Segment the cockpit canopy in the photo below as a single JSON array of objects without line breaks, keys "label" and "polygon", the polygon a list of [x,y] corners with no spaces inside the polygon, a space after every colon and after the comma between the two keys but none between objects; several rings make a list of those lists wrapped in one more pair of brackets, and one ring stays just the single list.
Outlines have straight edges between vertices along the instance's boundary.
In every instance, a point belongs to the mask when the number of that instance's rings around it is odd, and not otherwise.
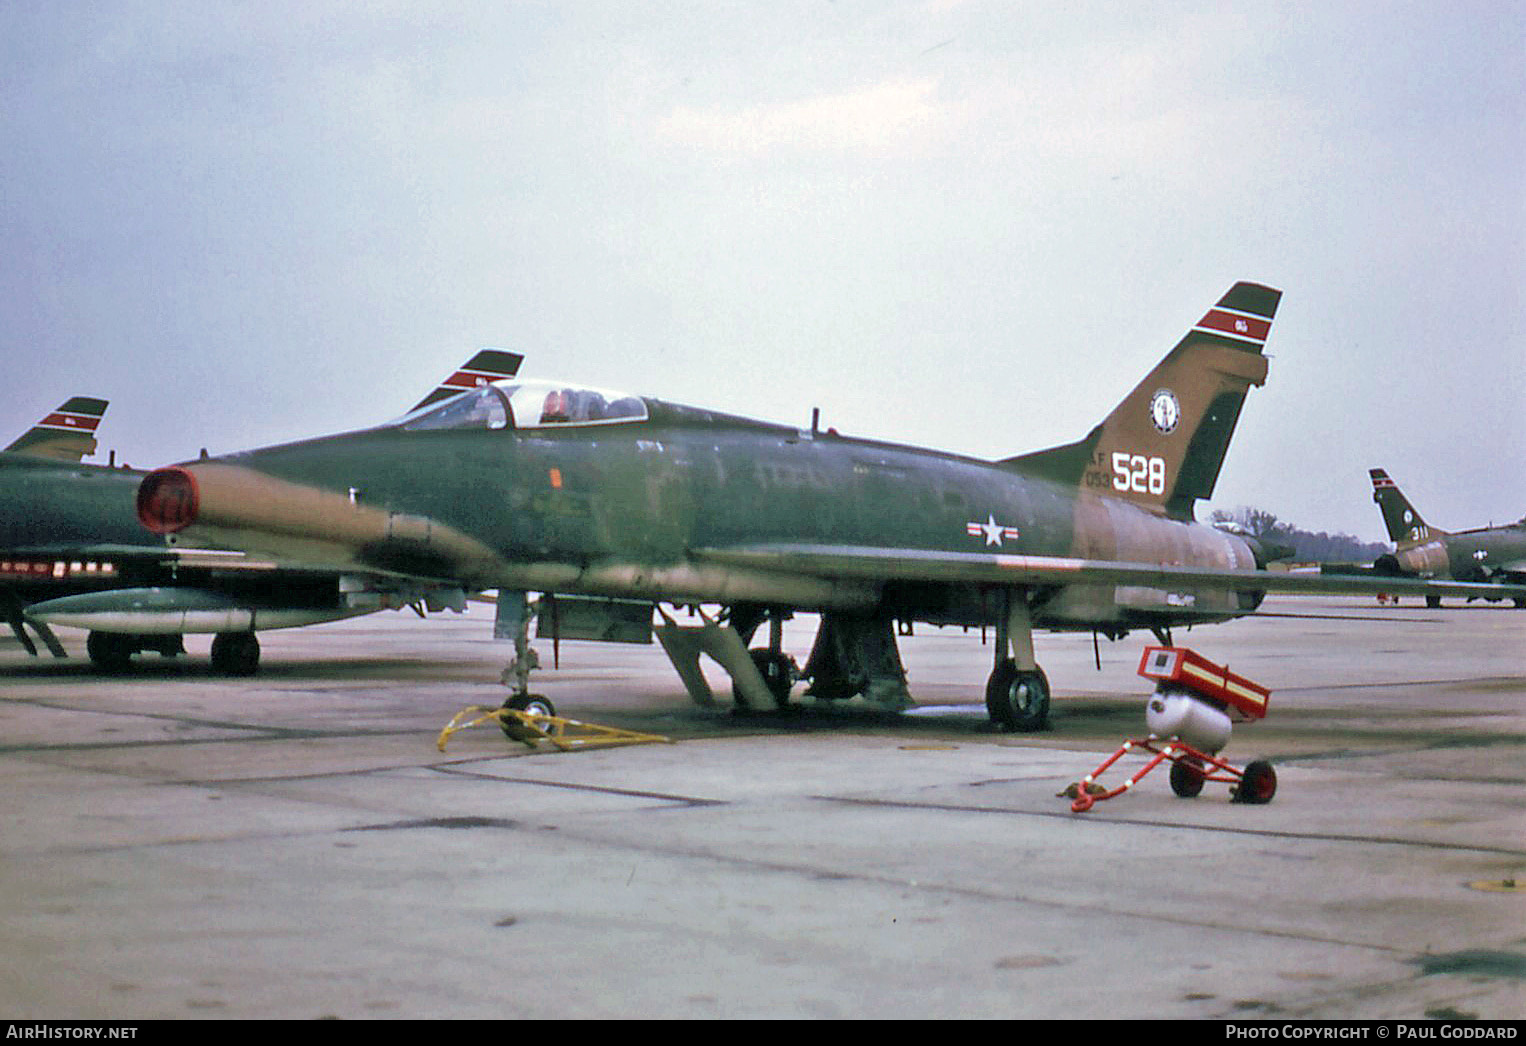
[{"label": "cockpit canopy", "polygon": [[398,427],[410,431],[466,428],[509,429],[530,429],[560,426],[621,423],[645,420],[648,416],[645,403],[641,398],[599,389],[547,381],[520,382],[507,380],[484,385],[409,414],[396,423]]}]

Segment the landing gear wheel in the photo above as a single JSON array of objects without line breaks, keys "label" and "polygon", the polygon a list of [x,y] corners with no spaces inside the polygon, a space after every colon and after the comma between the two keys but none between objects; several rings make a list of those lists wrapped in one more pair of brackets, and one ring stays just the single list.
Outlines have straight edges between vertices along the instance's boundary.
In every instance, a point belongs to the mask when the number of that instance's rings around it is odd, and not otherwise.
[{"label": "landing gear wheel", "polygon": [[554,706],[550,700],[542,695],[534,694],[519,694],[511,697],[504,703],[503,707],[536,715],[547,716],[555,716],[556,712]]},{"label": "landing gear wheel", "polygon": [[91,631],[87,638],[87,653],[92,663],[98,671],[109,673],[125,671],[130,665],[131,659],[135,651],[135,645],[129,636],[113,633]]},{"label": "landing gear wheel", "polygon": [[1201,763],[1197,759],[1189,758],[1172,761],[1169,777],[1173,792],[1178,796],[1184,798],[1193,798],[1200,794],[1204,786],[1205,772]]},{"label": "landing gear wheel", "polygon": [[1040,669],[1018,670],[1012,660],[1006,659],[996,667],[989,678],[986,690],[986,706],[991,720],[1003,729],[1016,732],[1033,732],[1047,728],[1050,699],[1048,679]]},{"label": "landing gear wheel", "polygon": [[1425,600],[1427,608],[1434,609],[1440,608],[1442,605],[1441,597],[1437,595],[1426,595]]},{"label": "landing gear wheel", "polygon": [[225,675],[242,677],[257,674],[261,650],[254,632],[228,632],[217,634],[211,643],[211,663],[214,670]]},{"label": "landing gear wheel", "polygon": [[1260,805],[1269,803],[1275,794],[1277,785],[1276,771],[1268,761],[1254,761],[1247,765],[1242,775],[1241,781],[1234,793],[1234,801],[1247,804]]},{"label": "landing gear wheel", "polygon": [[[749,651],[749,655],[773,698],[776,708],[782,711],[788,708],[790,693],[796,678],[796,669],[791,657],[781,652],[776,653],[766,648],[756,648]],[[733,684],[733,698],[738,708],[746,708],[746,700],[737,687]]]}]

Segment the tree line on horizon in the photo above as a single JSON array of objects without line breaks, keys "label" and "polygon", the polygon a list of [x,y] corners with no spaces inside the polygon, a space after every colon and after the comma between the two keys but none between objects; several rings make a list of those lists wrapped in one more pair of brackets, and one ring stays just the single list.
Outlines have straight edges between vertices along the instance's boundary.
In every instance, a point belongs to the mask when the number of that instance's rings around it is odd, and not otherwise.
[{"label": "tree line on horizon", "polygon": [[1351,534],[1308,531],[1280,519],[1273,513],[1253,507],[1243,507],[1234,512],[1219,509],[1211,512],[1210,521],[1217,525],[1230,525],[1259,540],[1293,548],[1292,561],[1315,563],[1369,563],[1393,548],[1384,542],[1365,542]]}]

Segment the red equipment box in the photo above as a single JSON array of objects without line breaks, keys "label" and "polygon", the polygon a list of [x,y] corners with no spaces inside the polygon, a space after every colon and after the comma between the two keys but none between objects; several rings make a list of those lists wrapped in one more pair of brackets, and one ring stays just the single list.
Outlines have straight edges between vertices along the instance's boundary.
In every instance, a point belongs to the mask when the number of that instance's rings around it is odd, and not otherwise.
[{"label": "red equipment box", "polygon": [[1194,694],[1232,707],[1248,720],[1260,719],[1266,715],[1271,691],[1204,658],[1187,648],[1149,646],[1144,650],[1138,670],[1140,676],[1154,680],[1159,684],[1173,684]]}]

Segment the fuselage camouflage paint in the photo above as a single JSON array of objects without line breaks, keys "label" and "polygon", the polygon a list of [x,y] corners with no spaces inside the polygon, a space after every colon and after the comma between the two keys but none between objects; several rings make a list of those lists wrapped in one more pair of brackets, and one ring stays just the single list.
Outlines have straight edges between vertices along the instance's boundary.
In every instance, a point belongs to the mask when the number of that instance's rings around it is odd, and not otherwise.
[{"label": "fuselage camouflage paint", "polygon": [[[811,610],[853,610],[902,619],[974,625],[999,620],[1014,592],[1020,592],[1037,627],[1124,632],[1128,627],[1219,620],[1252,610],[1262,597],[1256,589],[1150,583],[1172,568],[1252,572],[1263,565],[1251,540],[1192,522],[1194,502],[1211,494],[1248,389],[1266,379],[1264,346],[1281,292],[1242,282],[1222,297],[1100,425],[1078,442],[997,462],[789,427],[648,399],[545,383],[497,382],[386,426],[176,466],[150,475],[139,494],[139,518],[172,541],[244,550],[281,562],[379,576],[456,582],[469,590],[496,588]],[[980,574],[948,578],[937,559],[982,553]],[[1026,556],[1047,558],[1015,583],[1006,569]],[[856,557],[859,565],[845,572],[829,565]]]},{"label": "fuselage camouflage paint", "polygon": [[[645,399],[646,420],[597,428],[488,429],[415,431],[391,426],[193,463],[201,490],[201,520],[181,540],[247,548],[269,556],[321,559],[328,565],[458,580],[468,589],[507,587],[676,601],[785,603],[800,609],[877,608],[907,620],[981,624],[998,612],[995,597],[980,587],[898,583],[825,585],[816,579],[752,576],[734,567],[718,570],[692,560],[691,550],[809,539],[819,544],[1011,553],[1254,570],[1255,554],[1246,540],[1215,528],[1169,518],[1126,500],[972,458],[791,428]],[[1215,620],[1255,608],[1233,592],[1182,594],[1107,586],[1068,586],[1037,607],[1036,625],[1052,628],[1086,628]]]}]

